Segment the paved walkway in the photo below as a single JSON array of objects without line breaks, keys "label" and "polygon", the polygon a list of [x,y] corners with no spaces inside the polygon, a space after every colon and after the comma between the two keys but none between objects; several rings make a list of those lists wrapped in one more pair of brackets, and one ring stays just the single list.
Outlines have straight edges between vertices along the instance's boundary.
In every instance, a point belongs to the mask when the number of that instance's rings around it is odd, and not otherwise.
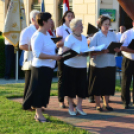
[{"label": "paved walkway", "polygon": [[[0,79],[0,84],[7,84],[20,83],[25,83],[25,79],[17,79],[19,80],[12,79],[8,80],[2,79]],[[55,76],[52,81],[53,82],[57,82],[58,80],[57,76],[56,78]]]},{"label": "paved walkway", "polygon": [[[127,110],[123,109],[120,97],[120,93],[116,93],[114,97],[110,97],[110,100],[113,102],[109,105],[111,106],[115,109],[114,110],[113,112],[106,112],[108,111],[101,112],[101,113],[95,110],[95,104],[93,103],[89,103],[88,100],[84,100],[83,103],[83,110],[89,114],[86,116],[76,115],[78,116],[70,116],[68,113],[68,108],[66,109],[60,109],[59,106],[57,99],[57,97],[52,97],[51,96],[49,105],[45,112],[46,113],[59,119],[80,128],[85,129],[94,134],[134,134],[134,107],[133,109],[129,109]],[[22,103],[22,99],[15,99],[15,101]],[[68,106],[67,102],[64,103]]]}]

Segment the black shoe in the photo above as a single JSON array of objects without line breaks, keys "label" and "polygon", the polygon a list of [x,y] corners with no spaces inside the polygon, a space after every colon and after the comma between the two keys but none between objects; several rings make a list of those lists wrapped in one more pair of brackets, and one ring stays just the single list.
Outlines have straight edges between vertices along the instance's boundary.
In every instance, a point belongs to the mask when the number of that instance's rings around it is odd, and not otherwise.
[{"label": "black shoe", "polygon": [[96,107],[96,111],[97,109],[100,113],[101,112],[104,110],[100,107]]},{"label": "black shoe", "polygon": [[65,104],[63,104],[61,105],[60,103],[60,108],[66,108]]},{"label": "black shoe", "polygon": [[128,104],[126,105],[124,105],[124,109],[131,109],[132,107]]},{"label": "black shoe", "polygon": [[113,108],[108,106],[103,106],[103,110],[104,109],[108,111],[113,111]]}]

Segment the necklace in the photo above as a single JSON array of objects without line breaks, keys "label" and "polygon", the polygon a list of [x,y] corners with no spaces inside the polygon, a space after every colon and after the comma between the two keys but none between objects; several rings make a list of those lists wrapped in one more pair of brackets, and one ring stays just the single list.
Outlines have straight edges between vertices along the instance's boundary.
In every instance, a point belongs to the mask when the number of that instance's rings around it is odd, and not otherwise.
[{"label": "necklace", "polygon": [[81,37],[81,34],[79,35],[75,33],[72,33],[77,37]]}]

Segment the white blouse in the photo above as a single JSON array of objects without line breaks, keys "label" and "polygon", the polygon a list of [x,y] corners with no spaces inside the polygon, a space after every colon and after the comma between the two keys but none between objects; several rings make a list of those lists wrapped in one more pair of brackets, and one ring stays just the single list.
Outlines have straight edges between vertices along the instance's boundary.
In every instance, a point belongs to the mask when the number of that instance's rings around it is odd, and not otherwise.
[{"label": "white blouse", "polygon": [[44,34],[38,31],[36,32],[35,32],[31,39],[31,43],[33,56],[32,66],[37,67],[41,67],[43,66],[53,68],[55,67],[56,61],[51,59],[40,59],[39,56],[42,52],[43,53],[47,55],[56,55],[55,51],[56,47],[56,44],[52,41],[51,37],[47,32],[47,35]]},{"label": "white blouse", "polygon": [[[71,30],[68,26],[67,27],[64,23],[63,25],[57,28],[56,29],[56,34],[57,36],[61,36],[64,43],[66,37],[73,32]],[[58,54],[62,54],[63,50],[63,47],[60,47],[58,53]]]},{"label": "white blouse", "polygon": [[[133,28],[129,30],[124,33],[123,34],[121,38],[120,42],[123,42],[123,45],[122,46],[128,47],[128,46],[131,42],[133,38],[134,40],[134,29]],[[122,53],[125,57],[129,59],[134,60],[134,53],[131,53],[122,51]]]},{"label": "white blouse", "polygon": [[[83,35],[82,36],[82,41],[81,41],[77,39],[71,34],[65,39],[65,43],[64,46],[73,50],[79,53],[88,50],[88,46],[86,37]],[[87,57],[80,56],[76,56],[74,57],[64,61],[64,64],[70,66],[70,67],[79,68],[86,68],[87,66]]]},{"label": "white blouse", "polygon": [[[25,45],[26,44],[31,46],[31,40],[32,36],[37,30],[34,25],[31,24],[31,25],[27,27],[21,32],[20,36],[19,45]],[[25,60],[29,61],[33,59],[32,51],[25,51],[24,54],[24,62]]]},{"label": "white blouse", "polygon": [[[115,60],[114,54],[107,53],[105,54],[98,55],[94,57],[91,57],[90,60],[90,65],[94,66],[98,68],[110,67],[114,67],[116,65]],[[90,44],[90,47],[94,46],[98,46],[104,44],[108,46],[109,46],[111,42],[118,42],[117,38],[114,32],[112,32],[108,31],[108,33],[106,37],[101,31],[100,31],[96,33],[93,37]]]}]

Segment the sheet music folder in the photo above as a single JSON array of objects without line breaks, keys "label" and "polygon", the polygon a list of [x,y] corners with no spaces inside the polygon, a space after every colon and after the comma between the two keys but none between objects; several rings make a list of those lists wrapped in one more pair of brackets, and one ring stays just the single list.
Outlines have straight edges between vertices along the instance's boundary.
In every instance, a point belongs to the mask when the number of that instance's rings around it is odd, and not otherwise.
[{"label": "sheet music folder", "polygon": [[134,51],[134,40],[133,38],[131,42],[128,46],[128,48],[133,49]]},{"label": "sheet music folder", "polygon": [[51,39],[53,40],[55,44],[63,38],[61,37],[52,37]]},{"label": "sheet music folder", "polygon": [[117,52],[114,51],[115,48],[120,48],[122,44],[122,43],[115,42],[111,42],[109,46],[106,48],[110,51],[108,52],[113,54]]},{"label": "sheet music folder", "polygon": [[75,51],[71,49],[67,51],[62,53],[60,56],[62,56],[62,59],[61,60],[63,61],[74,57],[79,54]]},{"label": "sheet music folder", "polygon": [[99,31],[97,28],[89,23],[88,22],[88,26],[87,33],[88,35],[93,34]]}]

